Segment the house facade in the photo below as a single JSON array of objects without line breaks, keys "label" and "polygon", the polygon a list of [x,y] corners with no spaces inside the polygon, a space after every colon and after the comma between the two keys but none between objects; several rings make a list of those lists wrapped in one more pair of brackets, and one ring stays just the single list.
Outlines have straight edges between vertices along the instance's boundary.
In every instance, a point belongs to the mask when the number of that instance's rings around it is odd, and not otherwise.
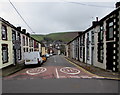
[{"label": "house facade", "polygon": [[0,55],[3,55],[1,56],[0,57],[0,69],[1,69],[13,64],[13,65],[22,64],[24,63],[24,52],[28,52],[39,51],[41,54],[41,43],[33,38],[31,37],[29,33],[26,33],[26,29],[22,29],[21,31],[21,27],[16,27],[11,24],[7,21],[6,21],[2,18],[0,16],[0,32],[1,30],[0,37]]},{"label": "house facade", "polygon": [[120,52],[119,47],[120,47],[119,40],[120,31],[119,30],[120,26],[119,22],[120,24],[120,7],[116,9],[105,17],[99,21],[98,25],[97,25],[95,30],[96,32],[95,37],[96,35],[95,42],[96,40],[95,44],[96,52],[95,50],[96,56],[95,60],[96,58],[94,65],[101,68],[114,71],[119,71],[119,64],[120,66],[119,55]]},{"label": "house facade", "polygon": [[116,9],[106,16],[100,20],[94,21],[92,26],[86,30],[80,35],[75,38],[67,44],[67,56],[74,59],[84,63],[92,65],[106,70],[109,70],[117,72],[120,71],[120,8],[119,5]]},{"label": "house facade", "polygon": [[12,52],[13,48],[12,41],[12,36],[11,27],[12,27],[8,22],[4,22],[4,21],[1,17],[0,20],[0,32],[1,30],[0,37],[0,56],[1,54],[0,59],[0,68],[8,66],[12,64],[13,64],[13,56],[12,58],[13,54],[13,50]]}]

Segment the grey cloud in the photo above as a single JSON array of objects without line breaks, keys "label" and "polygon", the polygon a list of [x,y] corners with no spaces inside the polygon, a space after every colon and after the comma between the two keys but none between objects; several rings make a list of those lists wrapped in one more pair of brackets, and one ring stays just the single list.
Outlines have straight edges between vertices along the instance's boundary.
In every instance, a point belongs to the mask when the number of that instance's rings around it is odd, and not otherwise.
[{"label": "grey cloud", "polygon": [[[84,30],[88,28],[91,24],[92,21],[96,19],[94,18],[97,16],[100,18],[108,12],[109,12],[114,9],[92,7],[88,6],[84,6],[76,4],[69,3],[63,2],[53,2],[49,3],[35,2],[30,3],[29,2],[25,3],[14,3],[14,4],[18,10],[24,18],[26,21],[36,33],[43,34],[45,34],[58,31],[80,30]],[[90,4],[101,5],[114,6],[114,2],[102,3],[98,2],[100,3],[88,3]],[[27,27],[28,31],[30,31],[26,25],[19,19],[21,18],[17,16],[19,15],[15,15],[16,19],[18,18],[19,21],[17,22],[20,22],[21,26]],[[11,12],[14,13],[16,12],[12,10]],[[9,19],[14,19],[14,16]],[[16,21],[12,22],[15,23],[15,22]],[[6,13],[7,15],[7,10]],[[9,20],[11,21],[13,20]]]}]

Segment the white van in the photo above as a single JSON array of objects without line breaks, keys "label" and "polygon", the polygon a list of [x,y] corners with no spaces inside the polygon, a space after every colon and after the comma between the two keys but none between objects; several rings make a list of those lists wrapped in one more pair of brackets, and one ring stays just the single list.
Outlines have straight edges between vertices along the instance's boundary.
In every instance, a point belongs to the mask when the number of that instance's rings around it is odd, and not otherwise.
[{"label": "white van", "polygon": [[40,52],[24,52],[24,55],[25,65],[36,64],[41,65],[43,61],[42,60],[41,55],[40,57]]}]

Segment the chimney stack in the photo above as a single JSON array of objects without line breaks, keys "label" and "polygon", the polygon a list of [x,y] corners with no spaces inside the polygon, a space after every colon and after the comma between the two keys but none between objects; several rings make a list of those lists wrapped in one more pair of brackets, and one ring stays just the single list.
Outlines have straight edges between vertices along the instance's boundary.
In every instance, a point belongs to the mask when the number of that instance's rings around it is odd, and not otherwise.
[{"label": "chimney stack", "polygon": [[20,26],[16,28],[19,29],[17,30],[21,31],[21,27]]},{"label": "chimney stack", "polygon": [[117,2],[116,4],[116,8],[120,7],[120,2]]},{"label": "chimney stack", "polygon": [[96,21],[93,21],[92,24],[94,26],[98,24],[98,17],[96,17]]},{"label": "chimney stack", "polygon": [[96,17],[96,21],[98,22],[98,17]]},{"label": "chimney stack", "polygon": [[25,35],[26,33],[26,29],[22,29],[22,31]]}]

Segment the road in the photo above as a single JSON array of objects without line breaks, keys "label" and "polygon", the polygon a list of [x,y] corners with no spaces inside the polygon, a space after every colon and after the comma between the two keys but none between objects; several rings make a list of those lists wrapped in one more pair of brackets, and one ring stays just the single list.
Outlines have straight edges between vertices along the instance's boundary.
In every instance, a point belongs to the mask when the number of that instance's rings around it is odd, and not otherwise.
[{"label": "road", "polygon": [[2,89],[3,93],[118,93],[118,82],[120,81],[114,80],[106,80],[99,77],[95,75],[88,72],[80,67],[78,67],[73,64],[64,58],[64,56],[54,55],[56,56],[52,56],[40,67],[28,67],[10,76],[3,78],[2,85],[3,88]]}]

